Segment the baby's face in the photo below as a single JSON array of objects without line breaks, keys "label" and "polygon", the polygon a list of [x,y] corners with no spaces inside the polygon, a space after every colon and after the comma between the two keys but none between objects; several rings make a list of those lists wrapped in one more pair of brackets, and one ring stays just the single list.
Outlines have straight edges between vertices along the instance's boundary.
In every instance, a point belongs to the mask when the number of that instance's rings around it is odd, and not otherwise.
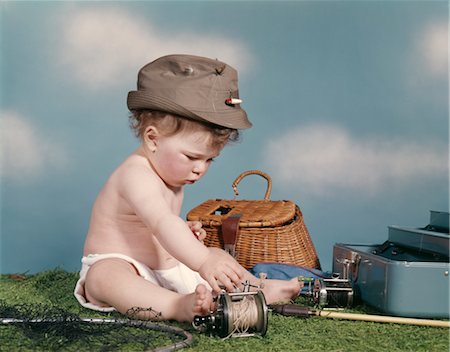
[{"label": "baby's face", "polygon": [[179,133],[172,136],[160,136],[158,139],[156,152],[153,154],[152,163],[161,178],[169,185],[175,187],[180,187],[188,184],[192,184],[199,180],[207,171],[213,159],[219,155],[222,148],[213,148],[210,144],[210,132],[199,130],[200,131]]}]

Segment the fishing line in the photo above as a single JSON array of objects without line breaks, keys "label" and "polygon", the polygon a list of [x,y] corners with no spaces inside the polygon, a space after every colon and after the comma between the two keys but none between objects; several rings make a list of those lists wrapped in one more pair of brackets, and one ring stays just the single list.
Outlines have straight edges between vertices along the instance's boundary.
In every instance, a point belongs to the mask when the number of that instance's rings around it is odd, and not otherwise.
[{"label": "fishing line", "polygon": [[233,329],[229,336],[233,334],[240,334],[240,335],[248,333],[252,329],[256,328],[258,324],[258,310],[256,301],[253,295],[245,296],[239,301],[233,302],[230,308],[230,318],[232,322]]}]

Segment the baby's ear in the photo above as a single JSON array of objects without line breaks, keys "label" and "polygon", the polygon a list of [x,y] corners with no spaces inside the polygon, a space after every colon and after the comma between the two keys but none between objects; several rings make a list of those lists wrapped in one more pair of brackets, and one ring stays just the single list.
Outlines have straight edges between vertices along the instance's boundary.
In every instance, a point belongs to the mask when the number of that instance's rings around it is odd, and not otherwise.
[{"label": "baby's ear", "polygon": [[155,126],[149,125],[145,130],[143,136],[143,140],[145,144],[147,144],[151,151],[156,151],[157,144],[158,138],[160,135],[158,130]]}]

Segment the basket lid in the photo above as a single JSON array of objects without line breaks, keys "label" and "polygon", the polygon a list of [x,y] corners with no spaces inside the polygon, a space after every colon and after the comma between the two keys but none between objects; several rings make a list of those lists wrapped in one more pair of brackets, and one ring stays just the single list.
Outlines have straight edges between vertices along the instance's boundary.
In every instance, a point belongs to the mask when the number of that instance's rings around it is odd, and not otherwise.
[{"label": "basket lid", "polygon": [[239,227],[265,227],[278,226],[290,222],[295,218],[296,210],[296,206],[294,202],[283,200],[278,201],[264,200],[228,200],[217,199],[213,200],[208,200],[194,208],[187,214],[187,220],[192,221],[200,221],[203,226],[221,226],[223,220],[233,214],[242,213],[241,218],[239,223]]}]

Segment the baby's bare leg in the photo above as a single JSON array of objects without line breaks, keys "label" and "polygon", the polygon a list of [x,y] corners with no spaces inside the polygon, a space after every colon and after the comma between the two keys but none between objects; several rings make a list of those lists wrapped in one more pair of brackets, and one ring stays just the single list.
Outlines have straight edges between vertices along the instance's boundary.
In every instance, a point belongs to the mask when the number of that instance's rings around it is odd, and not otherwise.
[{"label": "baby's bare leg", "polygon": [[[121,259],[104,259],[94,264],[87,273],[85,285],[85,296],[91,302],[100,306],[111,306],[125,315],[131,308],[144,308],[135,317],[141,319],[171,319],[179,321],[192,321],[195,315],[205,315],[209,313],[212,302],[212,293],[203,285],[198,285],[194,293],[190,294],[179,294],[156,285],[140,277],[132,265]],[[150,307],[153,312],[149,312]]]},{"label": "baby's bare leg", "polygon": [[[283,302],[291,300],[295,298],[299,295],[300,291],[303,286],[303,283],[300,283],[297,278],[294,278],[290,280],[263,280],[263,286],[262,291],[264,294],[267,304],[273,304],[279,302]],[[261,280],[252,275],[250,272],[247,272],[245,279],[249,281],[252,286],[258,286],[261,284]]]}]

